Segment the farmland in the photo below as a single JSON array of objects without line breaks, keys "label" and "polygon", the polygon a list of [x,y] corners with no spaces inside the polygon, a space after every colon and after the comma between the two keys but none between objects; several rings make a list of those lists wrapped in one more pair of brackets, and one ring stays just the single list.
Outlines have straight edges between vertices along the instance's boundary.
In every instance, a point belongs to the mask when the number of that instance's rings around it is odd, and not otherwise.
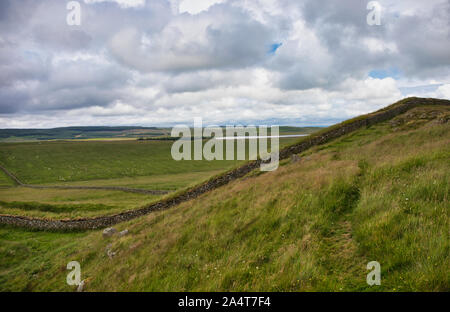
[{"label": "farmland", "polygon": [[[109,187],[116,186],[148,190],[161,190],[173,192],[195,185],[223,171],[237,166],[244,162],[236,160],[210,161],[174,161],[171,156],[171,147],[174,141],[162,140],[134,140],[98,140],[78,141],[68,140],[10,143],[0,143],[0,163],[26,184],[45,186],[80,186],[85,187],[102,186]],[[13,181],[0,171],[0,213],[30,216],[44,216],[50,218],[72,218],[111,214],[140,207],[160,199],[163,195],[138,194],[107,190],[47,189],[34,189],[23,187],[15,187]],[[312,129],[287,128],[281,133],[309,133]],[[284,138],[280,140],[281,147],[289,144],[298,138]]]}]

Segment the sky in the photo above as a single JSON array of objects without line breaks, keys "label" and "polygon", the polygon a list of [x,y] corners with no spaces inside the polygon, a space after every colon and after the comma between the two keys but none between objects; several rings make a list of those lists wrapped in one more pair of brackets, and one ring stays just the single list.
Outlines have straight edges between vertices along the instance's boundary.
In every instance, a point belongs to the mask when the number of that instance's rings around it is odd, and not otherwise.
[{"label": "sky", "polygon": [[169,126],[193,123],[194,117],[201,117],[205,125],[246,124],[296,125],[300,126],[327,125],[379,109],[407,96],[433,97],[450,99],[450,0],[379,0],[380,26],[366,21],[372,11],[365,0],[80,0],[81,25],[68,25],[67,16],[73,11],[67,9],[65,0],[0,0],[0,128],[46,128],[70,126],[112,125]]}]

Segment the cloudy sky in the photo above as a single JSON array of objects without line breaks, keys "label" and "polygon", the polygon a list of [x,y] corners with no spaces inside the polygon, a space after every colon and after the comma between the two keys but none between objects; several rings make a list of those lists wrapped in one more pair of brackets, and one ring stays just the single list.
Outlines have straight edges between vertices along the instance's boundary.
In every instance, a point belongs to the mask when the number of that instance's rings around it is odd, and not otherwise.
[{"label": "cloudy sky", "polygon": [[202,117],[207,124],[261,124],[326,125],[378,109],[406,96],[424,96],[450,99],[450,0],[381,0],[381,25],[367,25],[367,0],[85,0],[81,0],[81,25],[70,26],[67,22],[67,0],[0,0],[0,128],[38,128],[77,125],[169,125],[192,122],[194,117]]}]

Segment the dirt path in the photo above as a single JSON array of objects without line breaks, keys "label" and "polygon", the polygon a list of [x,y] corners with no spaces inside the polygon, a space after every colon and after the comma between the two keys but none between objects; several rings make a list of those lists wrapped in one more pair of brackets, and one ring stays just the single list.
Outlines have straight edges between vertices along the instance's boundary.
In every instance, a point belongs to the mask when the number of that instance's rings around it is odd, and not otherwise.
[{"label": "dirt path", "polygon": [[[203,194],[218,188],[244,176],[250,172],[258,168],[261,164],[261,160],[253,161],[233,170],[226,172],[190,189],[142,208],[128,211],[119,214],[90,218],[67,220],[52,220],[10,215],[0,215],[0,224],[5,224],[33,229],[46,230],[68,231],[73,230],[84,230],[104,228],[122,222],[130,220],[145,215],[154,211],[161,211],[177,205],[181,203],[198,197]],[[450,100],[414,98],[409,98],[398,102],[390,106],[370,114],[352,119],[331,127],[307,137],[303,140],[296,144],[282,149],[279,154],[279,160],[288,159],[292,154],[298,154],[316,145],[321,145],[339,137],[357,130],[366,127],[391,119],[415,107],[425,105],[450,105]]]}]

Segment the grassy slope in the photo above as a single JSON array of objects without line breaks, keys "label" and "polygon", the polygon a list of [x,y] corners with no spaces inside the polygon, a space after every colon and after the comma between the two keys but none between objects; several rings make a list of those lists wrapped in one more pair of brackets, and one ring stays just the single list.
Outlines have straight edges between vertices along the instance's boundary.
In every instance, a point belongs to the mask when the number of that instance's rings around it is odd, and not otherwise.
[{"label": "grassy slope", "polygon": [[[117,226],[119,230],[127,228],[132,234],[121,238],[102,239],[100,231],[81,233],[56,233],[32,232],[6,227],[0,227],[0,290],[74,290],[65,284],[67,262],[75,259],[81,263],[83,279],[88,279],[86,290],[148,290],[153,291],[176,290],[276,290],[284,291],[333,290],[401,291],[410,290],[450,290],[449,263],[449,208],[448,201],[450,174],[450,123],[441,124],[418,117],[437,108],[417,108],[409,118],[394,127],[388,122],[352,133],[323,146],[307,151],[298,163],[283,162],[277,171],[263,174],[256,172],[245,178],[169,210],[152,214]],[[366,264],[373,259],[381,263],[383,285],[370,288],[366,283]],[[106,256],[105,248],[109,243],[117,254],[112,260]]]}]

